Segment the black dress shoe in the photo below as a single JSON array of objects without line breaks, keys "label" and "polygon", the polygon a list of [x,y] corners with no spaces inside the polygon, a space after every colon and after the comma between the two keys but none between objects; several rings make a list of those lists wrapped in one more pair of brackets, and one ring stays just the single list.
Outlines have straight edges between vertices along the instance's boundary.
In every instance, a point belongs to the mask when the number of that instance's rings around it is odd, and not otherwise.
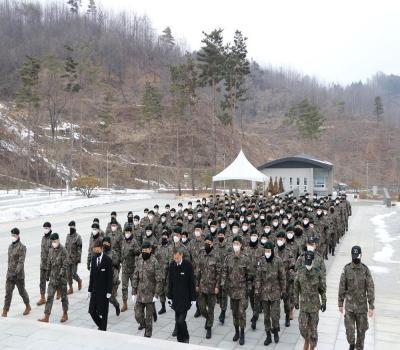
[{"label": "black dress shoe", "polygon": [[119,316],[120,314],[120,307],[118,304],[115,309],[116,309],[116,315]]}]

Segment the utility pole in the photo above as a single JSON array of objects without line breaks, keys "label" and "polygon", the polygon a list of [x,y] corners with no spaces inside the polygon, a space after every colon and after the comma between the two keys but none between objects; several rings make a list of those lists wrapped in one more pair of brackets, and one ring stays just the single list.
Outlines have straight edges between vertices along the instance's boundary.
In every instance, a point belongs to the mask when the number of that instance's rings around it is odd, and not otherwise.
[{"label": "utility pole", "polygon": [[109,157],[108,146],[107,146],[106,163],[106,187],[108,191],[109,189]]},{"label": "utility pole", "polygon": [[[225,151],[223,154],[223,164],[225,170],[226,156]],[[226,187],[225,184],[225,179],[224,181],[224,194],[225,192]]]},{"label": "utility pole", "polygon": [[367,194],[368,196],[369,182],[369,163],[367,160],[366,165],[366,182],[367,190]]}]

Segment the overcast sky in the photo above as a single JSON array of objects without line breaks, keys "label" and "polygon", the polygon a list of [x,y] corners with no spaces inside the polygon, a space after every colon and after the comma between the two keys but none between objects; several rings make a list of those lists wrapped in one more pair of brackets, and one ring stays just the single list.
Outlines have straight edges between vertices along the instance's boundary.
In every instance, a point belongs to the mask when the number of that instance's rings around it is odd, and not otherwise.
[{"label": "overcast sky", "polygon": [[184,39],[191,50],[199,49],[203,30],[207,32],[220,27],[224,30],[225,41],[231,40],[235,30],[239,28],[248,38],[249,57],[264,65],[282,66],[294,68],[305,74],[314,75],[324,82],[338,82],[343,84],[366,79],[378,71],[400,75],[400,0],[392,0],[251,0],[245,1],[229,0],[101,0],[102,7],[117,10],[125,9],[148,15],[157,31],[161,32],[166,26],[170,26],[175,37]]}]

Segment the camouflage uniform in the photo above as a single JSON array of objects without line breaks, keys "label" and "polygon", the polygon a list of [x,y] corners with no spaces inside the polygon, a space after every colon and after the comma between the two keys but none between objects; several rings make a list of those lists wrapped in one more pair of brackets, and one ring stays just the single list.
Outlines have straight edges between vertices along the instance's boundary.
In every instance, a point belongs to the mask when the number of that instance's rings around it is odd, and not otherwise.
[{"label": "camouflage uniform", "polygon": [[145,337],[151,337],[152,333],[153,317],[154,311],[155,313],[153,298],[157,297],[161,294],[162,282],[162,274],[157,259],[152,255],[150,255],[149,259],[145,260],[140,256],[137,260],[133,281],[132,294],[137,296],[137,300],[134,308],[135,318],[138,323],[142,326],[145,326]]},{"label": "camouflage uniform", "polygon": [[129,281],[131,281],[131,285],[133,285],[133,278],[135,267],[135,263],[136,257],[140,254],[141,250],[135,238],[131,235],[130,239],[124,239],[122,243],[121,261],[122,265],[122,272],[121,276],[122,282],[122,299],[124,303],[128,301],[128,289]]},{"label": "camouflage uniform", "polygon": [[[214,243],[214,248],[213,248],[218,257],[221,262],[221,272],[222,270],[225,259],[228,254],[232,253],[232,250],[229,244],[225,242],[221,243],[219,242],[215,244]],[[228,296],[227,289],[221,286],[220,285],[219,293],[217,297],[217,301],[220,305],[221,311],[225,312],[227,308]]]},{"label": "camouflage uniform", "polygon": [[[321,303],[326,305],[326,286],[325,279],[320,268],[314,265],[309,272],[305,267],[303,263],[298,268],[295,280],[295,304],[300,305],[299,324],[299,329],[302,336],[309,344],[312,350],[316,347],[318,340],[318,331],[317,331],[319,319],[319,311],[321,307]],[[319,296],[319,294],[321,297],[321,301]]]},{"label": "camouflage uniform", "polygon": [[[313,261],[314,266],[320,270],[325,284],[326,282],[326,268],[324,260],[320,254],[318,252],[314,252],[314,263]],[[298,258],[295,265],[295,271],[297,272],[304,264],[304,251]]]},{"label": "camouflage uniform", "polygon": [[[350,263],[345,266],[341,275],[339,287],[338,300],[339,307],[343,307],[345,301],[345,315],[344,319],[347,339],[350,344],[355,344],[355,349],[360,350],[364,348],[365,333],[369,327],[367,314],[369,309],[374,309],[375,292],[374,291],[374,283],[368,267],[361,263],[358,264]],[[355,341],[355,332],[357,328],[357,341]]]},{"label": "camouflage uniform", "polygon": [[164,245],[160,245],[155,254],[155,256],[159,264],[161,270],[162,280],[162,286],[160,295],[160,302],[165,304],[166,300],[166,295],[168,291],[168,275],[169,265],[172,259],[173,255],[173,250],[172,245],[169,243]]},{"label": "camouflage uniform", "polygon": [[65,247],[67,251],[69,260],[69,265],[67,271],[67,280],[70,287],[72,287],[73,280],[78,281],[76,282],[81,283],[81,279],[77,273],[78,265],[81,261],[82,247],[82,243],[81,236],[76,232],[72,234],[71,233],[67,235]]},{"label": "camouflage uniform", "polygon": [[282,261],[284,266],[286,282],[286,289],[282,291],[286,291],[288,298],[283,299],[284,305],[284,311],[287,317],[294,304],[294,300],[290,298],[291,294],[293,297],[294,282],[295,274],[294,269],[295,271],[295,256],[292,255],[292,251],[288,248],[286,243],[284,246],[275,248],[275,256],[279,257]]},{"label": "camouflage uniform", "polygon": [[118,230],[114,232],[110,231],[108,234],[106,231],[105,237],[110,237],[111,241],[111,246],[113,250],[113,251],[116,255],[117,259],[119,262],[118,270],[120,270],[121,255],[122,249],[123,235],[121,231]]},{"label": "camouflage uniform", "polygon": [[242,251],[238,257],[233,253],[229,254],[226,258],[223,266],[221,278],[221,287],[225,289],[230,297],[231,301],[231,305],[233,320],[234,327],[246,328],[246,311],[248,304],[247,293],[252,286],[251,282],[253,278],[250,258],[245,254]]},{"label": "camouflage uniform", "polygon": [[198,304],[201,315],[206,318],[206,328],[212,328],[214,320],[214,311],[216,299],[215,289],[220,287],[221,267],[221,262],[216,252],[212,249],[209,254],[204,250],[201,251],[197,267],[196,280],[196,285],[198,292]]},{"label": "camouflage uniform", "polygon": [[10,244],[8,251],[8,265],[6,279],[4,307],[3,308],[4,311],[8,312],[10,307],[13,291],[16,285],[21,297],[25,305],[29,305],[29,297],[27,292],[25,288],[25,280],[24,265],[26,254],[26,247],[19,241]]},{"label": "camouflage uniform", "polygon": [[108,249],[104,248],[104,254],[106,254],[112,261],[113,280],[112,285],[112,289],[111,296],[109,300],[109,302],[117,309],[115,310],[119,309],[119,303],[116,298],[119,284],[120,284],[119,275],[119,270],[120,262],[118,254],[111,248]]},{"label": "camouflage uniform", "polygon": [[261,302],[264,314],[264,319],[265,331],[267,332],[280,330],[279,324],[280,312],[280,303],[281,293],[286,291],[286,277],[284,264],[281,258],[274,256],[272,260],[268,262],[266,258],[259,259],[257,266],[255,280],[255,293],[259,298]]},{"label": "camouflage uniform", "polygon": [[51,247],[51,241],[50,239],[51,231],[47,234],[43,235],[41,242],[41,250],[40,271],[40,283],[39,285],[40,289],[40,293],[41,295],[45,294],[46,290],[46,279],[47,271],[46,273],[47,266],[47,262],[49,251]]},{"label": "camouflage uniform", "polygon": [[60,244],[58,248],[50,248],[48,259],[47,270],[47,280],[49,281],[48,288],[48,294],[44,314],[50,315],[54,299],[54,296],[57,290],[60,290],[62,307],[65,314],[68,310],[67,284],[67,280],[66,276],[69,263],[67,250]]}]

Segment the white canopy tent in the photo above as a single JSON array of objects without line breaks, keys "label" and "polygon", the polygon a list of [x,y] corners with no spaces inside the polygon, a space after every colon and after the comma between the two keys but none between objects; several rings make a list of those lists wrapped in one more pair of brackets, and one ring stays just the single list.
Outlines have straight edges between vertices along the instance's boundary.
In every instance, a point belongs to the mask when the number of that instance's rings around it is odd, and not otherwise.
[{"label": "white canopy tent", "polygon": [[268,176],[267,176],[255,168],[248,160],[244,154],[242,150],[241,150],[236,158],[231,164],[218,174],[212,177],[213,182],[221,181],[234,180],[246,180],[256,182],[264,182],[268,180]]}]

